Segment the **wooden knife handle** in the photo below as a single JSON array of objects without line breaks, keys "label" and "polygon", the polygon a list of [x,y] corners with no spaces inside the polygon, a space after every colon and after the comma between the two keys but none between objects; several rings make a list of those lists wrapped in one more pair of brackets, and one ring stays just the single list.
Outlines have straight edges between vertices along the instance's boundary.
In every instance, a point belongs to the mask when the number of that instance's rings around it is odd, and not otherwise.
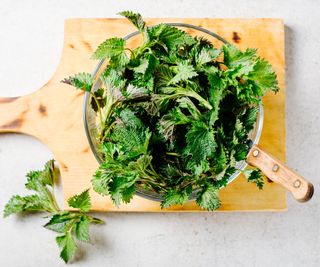
[{"label": "wooden knife handle", "polygon": [[247,159],[247,163],[260,169],[268,178],[277,183],[283,186],[292,193],[295,199],[300,202],[305,202],[311,199],[313,195],[314,189],[313,185],[298,174],[289,168],[277,159],[267,153],[260,148],[255,144],[250,150]]}]

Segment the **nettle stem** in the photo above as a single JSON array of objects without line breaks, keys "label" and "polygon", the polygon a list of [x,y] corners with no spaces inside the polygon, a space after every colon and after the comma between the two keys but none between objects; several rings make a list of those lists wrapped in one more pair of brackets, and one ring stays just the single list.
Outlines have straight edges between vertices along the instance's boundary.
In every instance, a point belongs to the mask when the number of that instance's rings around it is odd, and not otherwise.
[{"label": "nettle stem", "polygon": [[94,94],[95,93],[92,93],[91,91],[89,92],[90,94],[94,100],[97,106],[99,114],[100,125],[102,126],[103,122],[101,107],[98,100]]},{"label": "nettle stem", "polygon": [[177,91],[176,89],[176,94],[183,95],[197,99],[203,106],[210,110],[213,108],[211,104],[206,100],[194,91],[192,90],[181,87],[178,87]]},{"label": "nettle stem", "polygon": [[[113,101],[112,97],[107,97],[106,106],[105,105],[103,116],[104,114],[104,118],[103,119],[101,114],[100,117],[101,115],[100,130],[101,128],[100,137],[99,139],[102,141],[104,140],[106,136],[105,131],[104,131],[106,127],[106,123],[110,117],[111,111],[115,103],[115,101]],[[109,129],[108,127],[107,131]]]}]

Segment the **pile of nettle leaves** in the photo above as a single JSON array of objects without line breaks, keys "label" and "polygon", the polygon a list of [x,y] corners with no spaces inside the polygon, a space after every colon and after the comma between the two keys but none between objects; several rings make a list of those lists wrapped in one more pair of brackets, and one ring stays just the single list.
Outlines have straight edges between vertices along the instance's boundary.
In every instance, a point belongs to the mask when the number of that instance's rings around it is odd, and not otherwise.
[{"label": "pile of nettle leaves", "polygon": [[[147,27],[140,14],[127,11],[119,13],[131,21],[143,36],[143,44],[132,50],[126,47],[126,40],[116,37],[105,40],[97,49],[92,57],[99,60],[107,59],[109,63],[100,76],[102,83],[100,89],[91,92],[96,79],[89,73],[80,73],[63,81],[92,94],[91,106],[96,111],[100,121],[99,128],[99,142],[104,161],[96,172],[92,180],[94,190],[103,195],[110,195],[115,205],[130,202],[137,188],[150,190],[163,196],[162,208],[185,203],[191,195],[195,195],[197,204],[203,209],[214,210],[220,206],[218,190],[227,184],[230,177],[236,170],[235,163],[246,158],[251,142],[248,138],[248,134],[254,127],[261,98],[268,90],[279,91],[276,75],[269,63],[256,55],[256,49],[240,50],[233,45],[227,44],[218,49],[204,38],[194,37],[175,27],[164,24]],[[255,182],[260,189],[263,185],[263,178],[258,170],[245,171],[249,181]]]}]

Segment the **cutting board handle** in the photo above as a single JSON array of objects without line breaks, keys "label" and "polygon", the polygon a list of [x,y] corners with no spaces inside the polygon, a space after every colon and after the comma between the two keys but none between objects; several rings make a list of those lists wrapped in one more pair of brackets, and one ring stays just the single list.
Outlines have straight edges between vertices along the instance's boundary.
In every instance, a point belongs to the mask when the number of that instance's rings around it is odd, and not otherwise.
[{"label": "cutting board handle", "polygon": [[298,174],[289,168],[277,159],[267,153],[260,148],[255,144],[250,150],[247,159],[247,163],[258,168],[270,179],[275,182],[283,186],[292,193],[296,200],[300,202],[305,202],[311,199],[313,195],[314,189],[313,185]]},{"label": "cutting board handle", "polygon": [[0,97],[0,133],[9,132],[32,134],[36,129],[36,123],[35,121],[37,118],[32,119],[32,116],[30,116],[33,110],[32,106],[30,102],[31,98],[29,94],[25,96],[17,97]]}]

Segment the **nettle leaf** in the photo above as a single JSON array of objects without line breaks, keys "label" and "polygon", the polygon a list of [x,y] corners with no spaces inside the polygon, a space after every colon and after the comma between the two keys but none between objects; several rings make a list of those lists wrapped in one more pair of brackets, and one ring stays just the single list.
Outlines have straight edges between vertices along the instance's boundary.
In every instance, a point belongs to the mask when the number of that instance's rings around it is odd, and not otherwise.
[{"label": "nettle leaf", "polygon": [[195,121],[192,125],[191,129],[187,132],[186,137],[187,146],[185,148],[185,154],[192,156],[190,160],[195,162],[196,164],[200,164],[202,161],[207,159],[207,157],[212,157],[217,145],[216,143],[213,129],[211,129],[204,123],[200,121]]},{"label": "nettle leaf", "polygon": [[210,117],[210,124],[213,125],[218,119],[220,107],[220,103],[222,100],[224,96],[224,92],[225,84],[221,78],[216,74],[209,74],[208,78],[210,86],[209,91],[209,101],[212,106],[212,109]]},{"label": "nettle leaf", "polygon": [[58,245],[61,249],[60,257],[64,260],[65,263],[68,263],[73,257],[76,251],[77,247],[77,246],[71,232],[67,232],[65,235],[59,236],[56,239],[56,241]]},{"label": "nettle leaf", "polygon": [[63,233],[67,231],[70,226],[73,222],[73,218],[70,212],[64,212],[56,214],[55,214],[50,218],[49,222],[44,225],[44,227],[48,229],[59,233]]},{"label": "nettle leaf", "polygon": [[126,81],[122,76],[122,72],[111,68],[107,68],[102,74],[101,77],[100,77],[103,83],[106,87],[108,89],[112,88],[116,88],[120,90],[124,88],[126,83]]},{"label": "nettle leaf", "polygon": [[245,140],[243,139],[246,138],[247,134],[246,130],[243,125],[244,124],[240,121],[241,120],[237,118],[235,123],[234,136],[237,140],[237,142],[241,142]]},{"label": "nettle leaf", "polygon": [[109,169],[111,162],[109,163],[105,163],[101,164],[94,174],[92,179],[91,181],[94,191],[104,196],[109,195],[110,190],[109,186],[111,181],[112,181],[113,174],[112,170]]},{"label": "nettle leaf", "polygon": [[17,213],[24,211],[25,204],[25,200],[21,197],[17,195],[13,196],[12,196],[8,203],[5,205],[4,212],[4,217],[7,217],[12,214]]},{"label": "nettle leaf", "polygon": [[195,59],[196,61],[197,66],[201,66],[207,63],[217,59],[217,57],[221,54],[221,50],[209,47],[204,47],[196,57]]},{"label": "nettle leaf", "polygon": [[43,183],[43,184],[51,186],[55,185],[54,184],[55,175],[54,170],[54,160],[49,160],[45,165],[44,169],[41,173],[41,179]]},{"label": "nettle leaf", "polygon": [[142,17],[139,13],[135,13],[131,11],[121,11],[123,12],[119,12],[118,14],[127,18],[138,30],[142,32],[143,31],[145,27],[145,23]]},{"label": "nettle leaf", "polygon": [[196,203],[202,208],[209,211],[212,211],[219,208],[221,205],[221,203],[219,197],[219,190],[212,185],[208,184],[210,185],[206,186],[198,192],[196,200]]},{"label": "nettle leaf", "polygon": [[171,136],[173,135],[174,127],[177,125],[189,124],[193,121],[190,117],[184,114],[179,107],[177,107],[171,110],[160,119],[160,125],[159,129],[160,131],[163,135],[166,140],[170,140]]},{"label": "nettle leaf", "polygon": [[255,183],[260,190],[262,190],[264,185],[264,181],[262,172],[260,170],[256,169],[247,169],[242,171],[243,173],[246,177],[249,183],[250,182]]},{"label": "nettle leaf", "polygon": [[27,179],[27,183],[26,181],[25,186],[28,190],[38,191],[42,184],[40,179],[41,171],[31,171],[26,175]]},{"label": "nettle leaf", "polygon": [[180,82],[181,81],[187,81],[187,80],[197,76],[198,75],[193,66],[189,65],[185,63],[177,63],[179,64],[175,67],[173,67],[173,72],[174,70],[175,75],[170,81],[169,83],[172,84],[176,84]]},{"label": "nettle leaf", "polygon": [[140,60],[140,64],[136,67],[132,69],[137,73],[141,73],[145,79],[150,78],[150,76],[152,76],[158,62],[158,60],[154,55],[149,53],[150,54],[145,55],[145,57]]},{"label": "nettle leaf", "polygon": [[252,71],[249,72],[248,77],[251,80],[262,90],[262,94],[266,94],[267,90],[271,90],[277,92],[279,89],[276,73],[273,70],[271,64],[266,61],[266,60],[259,58],[254,65]]},{"label": "nettle leaf", "polygon": [[125,40],[122,38],[115,37],[106,40],[98,46],[98,47],[94,53],[93,52],[92,58],[95,59],[101,60],[106,58],[111,59],[118,62],[122,64],[126,63],[130,60],[125,58],[127,58],[127,57],[125,53]]},{"label": "nettle leaf", "polygon": [[244,51],[239,50],[236,46],[229,44],[223,46],[224,58],[224,63],[227,67],[231,68],[235,68],[240,66],[244,69],[243,73],[246,73],[252,70],[254,62],[256,58],[256,49],[250,49],[252,48],[247,49]]},{"label": "nettle leaf", "polygon": [[149,65],[149,61],[145,58],[142,58],[140,62],[140,66],[139,64],[138,66],[133,68],[133,69],[135,72],[144,74],[146,71]]},{"label": "nettle leaf", "polygon": [[150,38],[153,39],[161,40],[169,49],[174,49],[183,45],[191,45],[195,43],[195,40],[189,35],[185,32],[178,29],[176,27],[170,26],[166,24],[159,24],[149,29]]},{"label": "nettle leaf", "polygon": [[126,172],[125,175],[119,176],[114,176],[112,181],[110,184],[110,195],[114,205],[118,207],[121,203],[122,201],[126,203],[127,203],[127,201],[131,199],[133,196],[134,191],[132,191],[132,186],[134,186],[134,184],[137,178],[137,173],[135,172]]},{"label": "nettle leaf", "polygon": [[146,153],[147,146],[151,135],[149,129],[145,127],[140,119],[129,109],[121,110],[120,117],[121,121],[115,125],[112,133],[110,137],[112,141],[116,143],[121,146],[121,150],[126,157],[134,159],[140,155]]},{"label": "nettle leaf", "polygon": [[[47,206],[46,199],[41,198],[39,195],[35,195],[28,195],[23,197],[24,202],[25,200],[24,211],[35,212],[41,212],[46,210],[47,208]],[[45,200],[45,204],[44,202]]]},{"label": "nettle leaf", "polygon": [[68,199],[68,203],[70,207],[76,208],[83,212],[87,212],[90,210],[91,206],[91,202],[89,193],[89,189],[85,190],[85,191],[78,195],[76,195]]},{"label": "nettle leaf", "polygon": [[96,112],[100,109],[98,108],[102,109],[106,104],[106,100],[104,96],[104,89],[102,88],[100,88],[93,92],[94,97],[91,98],[91,105],[92,109]]},{"label": "nettle leaf", "polygon": [[172,71],[169,66],[165,65],[158,65],[155,71],[156,76],[155,81],[155,87],[158,88],[164,86],[168,86],[174,75]]},{"label": "nettle leaf", "polygon": [[125,203],[129,203],[133,197],[136,191],[135,190],[135,186],[133,185],[130,186],[123,189],[121,194],[122,196],[122,201]]},{"label": "nettle leaf", "polygon": [[259,109],[255,107],[251,107],[253,108],[247,108],[241,119],[245,128],[246,131],[249,132],[254,128],[254,125],[257,119],[257,116]]},{"label": "nettle leaf", "polygon": [[84,90],[82,91],[90,92],[94,82],[94,79],[92,75],[88,73],[86,73],[82,72],[84,73],[80,73],[73,75],[75,76],[70,76],[70,77],[63,80],[62,81],[62,82],[73,86],[77,89]]},{"label": "nettle leaf", "polygon": [[188,202],[188,195],[186,191],[182,191],[170,190],[164,196],[164,198],[162,202],[161,203],[161,207],[163,208],[167,208],[173,205],[183,205],[187,200]]},{"label": "nettle leaf", "polygon": [[226,154],[224,146],[221,144],[219,144],[215,152],[215,156],[213,158],[214,162],[213,167],[215,174],[219,174],[220,173],[226,168],[227,160],[228,159]]},{"label": "nettle leaf", "polygon": [[85,216],[81,216],[80,220],[75,224],[75,235],[78,240],[84,242],[90,242],[90,234],[89,229],[90,223],[89,219]]},{"label": "nettle leaf", "polygon": [[179,107],[187,109],[191,115],[192,115],[195,120],[199,120],[201,113],[195,104],[191,101],[189,97],[183,97],[179,99],[177,99],[177,103],[179,103]]},{"label": "nettle leaf", "polygon": [[47,210],[47,204],[48,206],[47,199],[42,198],[38,195],[28,195],[23,197],[16,195],[11,197],[11,198],[5,206],[4,211],[4,217],[7,217],[12,214],[23,212],[42,212]]},{"label": "nettle leaf", "polygon": [[130,83],[127,87],[125,93],[124,91],[124,96],[125,96],[127,100],[131,100],[148,97],[149,95],[149,91],[145,88],[141,87],[137,87],[131,84]]},{"label": "nettle leaf", "polygon": [[236,144],[238,145],[234,146],[234,157],[236,161],[238,161],[245,160],[248,153],[248,146],[245,144]]}]

